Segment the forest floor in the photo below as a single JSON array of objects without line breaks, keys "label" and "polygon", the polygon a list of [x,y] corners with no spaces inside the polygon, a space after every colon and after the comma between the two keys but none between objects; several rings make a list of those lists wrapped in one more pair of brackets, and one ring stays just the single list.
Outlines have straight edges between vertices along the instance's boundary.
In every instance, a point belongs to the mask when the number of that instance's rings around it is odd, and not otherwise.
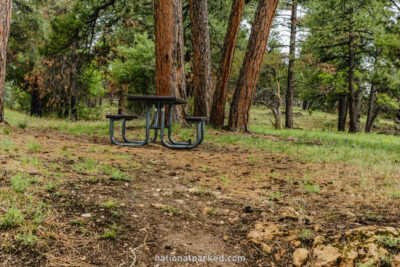
[{"label": "forest floor", "polygon": [[[302,129],[278,132],[267,126],[268,110],[254,109],[252,122],[254,134],[233,133],[208,129],[206,142],[193,150],[171,150],[155,144],[139,148],[118,147],[111,144],[107,135],[107,122],[80,122],[75,124],[51,119],[30,118],[17,112],[7,111],[8,119],[12,126],[0,126],[0,266],[193,266],[194,262],[156,262],[156,256],[170,256],[169,260],[181,256],[219,256],[218,262],[208,258],[198,266],[327,266],[400,266],[400,136],[378,134],[343,134],[317,129],[334,125],[334,115],[322,113],[308,114],[298,110],[295,118]],[[381,120],[376,131],[395,134],[394,124]],[[193,132],[176,126],[179,136],[185,139]],[[140,126],[130,126],[130,136],[140,133]]]}]

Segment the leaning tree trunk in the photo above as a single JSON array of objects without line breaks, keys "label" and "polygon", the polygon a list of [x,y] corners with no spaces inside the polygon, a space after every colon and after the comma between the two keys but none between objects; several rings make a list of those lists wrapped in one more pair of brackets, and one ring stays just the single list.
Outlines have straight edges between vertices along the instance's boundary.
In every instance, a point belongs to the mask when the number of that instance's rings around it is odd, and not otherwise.
[{"label": "leaning tree trunk", "polygon": [[242,14],[244,4],[245,0],[233,0],[232,5],[227,32],[226,33],[223,50],[216,83],[214,96],[213,97],[213,103],[211,109],[210,120],[211,124],[215,127],[222,127],[224,123],[225,114],[226,98],[228,86],[229,76],[231,71],[234,55]]},{"label": "leaning tree trunk", "polygon": [[293,128],[293,97],[294,93],[295,73],[295,63],[296,41],[296,37],[297,15],[297,0],[292,0],[292,5],[291,26],[290,47],[289,58],[288,77],[288,81],[286,97],[286,106],[285,123],[285,127],[290,129]]},{"label": "leaning tree trunk", "polygon": [[191,23],[192,44],[194,56],[193,63],[194,78],[193,79],[194,101],[194,116],[204,116],[209,118],[210,113],[212,80],[211,79],[211,66],[210,43],[210,39],[208,23],[208,19],[207,0],[189,0]]},{"label": "leaning tree trunk", "polygon": [[10,30],[10,26],[12,11],[12,0],[0,0],[0,123],[5,122],[4,115],[4,101],[3,99],[5,83],[6,74],[6,70],[8,43],[9,34]]},{"label": "leaning tree trunk", "polygon": [[260,0],[255,16],[244,61],[241,69],[239,78],[231,106],[228,127],[231,130],[240,130],[249,131],[249,123],[250,111],[254,96],[255,90],[257,83],[270,32],[273,20],[279,0]]},{"label": "leaning tree trunk", "polygon": [[[156,56],[156,94],[159,96],[174,96],[186,99],[185,77],[184,66],[184,44],[182,18],[182,0],[176,0],[164,1],[162,0],[154,0],[154,11],[156,43],[155,42]],[[186,112],[185,107],[181,105],[176,108],[178,112],[174,112],[174,121],[182,121]]]},{"label": "leaning tree trunk", "polygon": [[372,85],[371,87],[369,99],[368,108],[368,112],[365,131],[366,132],[368,133],[371,132],[373,125],[373,119],[375,107],[376,99],[376,89],[375,85]]}]

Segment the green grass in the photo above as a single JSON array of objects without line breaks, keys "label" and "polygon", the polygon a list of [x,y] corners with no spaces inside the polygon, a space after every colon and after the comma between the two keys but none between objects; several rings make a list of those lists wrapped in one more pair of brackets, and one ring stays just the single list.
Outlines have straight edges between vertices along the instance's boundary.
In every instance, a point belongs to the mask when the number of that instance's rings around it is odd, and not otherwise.
[{"label": "green grass", "polygon": [[97,171],[98,167],[98,162],[94,160],[90,159],[86,159],[85,161],[80,161],[73,164],[72,169],[77,172],[92,172],[90,173]]},{"label": "green grass", "polygon": [[10,152],[15,150],[14,140],[11,138],[5,137],[0,140],[0,151]]},{"label": "green grass", "polygon": [[119,170],[108,165],[104,165],[103,168],[104,173],[108,175],[108,177],[109,175],[111,180],[120,181],[129,181],[133,180],[133,176],[125,173]]},{"label": "green grass", "polygon": [[41,145],[40,144],[35,142],[36,141],[32,141],[28,143],[27,146],[28,151],[35,153],[40,151],[41,147]]},{"label": "green grass", "polygon": [[108,209],[118,208],[117,207],[119,206],[118,202],[112,199],[107,200],[104,204],[103,202],[103,205],[104,207]]},{"label": "green grass", "polygon": [[16,241],[20,243],[22,246],[27,247],[33,247],[35,244],[38,238],[35,236],[29,233],[21,233],[23,234],[18,234],[16,237]]},{"label": "green grass", "polygon": [[11,208],[10,208],[8,212],[1,218],[0,223],[0,227],[8,228],[17,227],[21,225],[24,221],[24,215],[18,210],[13,207]]},{"label": "green grass", "polygon": [[20,193],[24,193],[27,189],[30,183],[30,177],[27,175],[19,173],[11,178],[10,180],[11,186],[14,190],[15,192]]}]

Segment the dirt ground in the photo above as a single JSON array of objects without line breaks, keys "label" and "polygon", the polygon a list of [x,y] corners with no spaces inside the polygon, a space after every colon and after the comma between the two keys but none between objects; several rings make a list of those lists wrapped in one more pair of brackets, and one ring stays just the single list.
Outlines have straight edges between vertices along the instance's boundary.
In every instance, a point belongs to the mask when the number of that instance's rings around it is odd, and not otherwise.
[{"label": "dirt ground", "polygon": [[[376,177],[374,184],[360,185],[359,171],[344,164],[309,163],[299,158],[231,145],[223,146],[207,143],[188,151],[171,150],[155,144],[139,148],[112,146],[108,137],[73,136],[56,130],[37,130],[13,128],[10,136],[21,153],[13,154],[0,152],[0,188],[9,186],[9,178],[17,172],[28,173],[32,176],[45,176],[47,180],[58,179],[57,186],[34,192],[47,205],[52,213],[33,231],[39,239],[34,246],[24,247],[14,242],[12,248],[4,248],[5,241],[13,242],[17,229],[0,228],[0,265],[5,266],[252,266],[293,266],[293,254],[297,248],[305,248],[308,252],[304,266],[355,266],[356,262],[365,263],[368,259],[369,251],[365,249],[365,256],[360,251],[352,265],[343,265],[344,255],[340,256],[333,262],[322,264],[316,249],[316,238],[339,236],[335,242],[344,242],[345,232],[368,226],[378,229],[385,227],[399,228],[400,201],[385,198],[370,188],[386,182]],[[155,261],[156,255],[183,256],[187,255],[206,256],[243,256],[247,259],[243,262],[164,263]],[[134,177],[131,181],[116,181],[102,171],[100,166],[107,164]],[[99,167],[92,170],[77,170],[72,166],[87,159],[95,160]],[[395,256],[400,253],[399,247],[389,246],[382,252],[392,259],[388,265],[396,266]],[[40,167],[20,164],[22,155],[36,157],[43,163]],[[30,152],[26,147],[30,139],[40,144],[40,151]],[[114,229],[115,238],[102,238],[105,229]],[[119,205],[109,208],[103,204],[111,198]],[[382,266],[387,266],[378,254],[377,262]],[[260,136],[260,138],[278,138],[271,136]],[[2,210],[6,208],[6,203],[2,203]],[[264,233],[261,238],[257,231]]]}]

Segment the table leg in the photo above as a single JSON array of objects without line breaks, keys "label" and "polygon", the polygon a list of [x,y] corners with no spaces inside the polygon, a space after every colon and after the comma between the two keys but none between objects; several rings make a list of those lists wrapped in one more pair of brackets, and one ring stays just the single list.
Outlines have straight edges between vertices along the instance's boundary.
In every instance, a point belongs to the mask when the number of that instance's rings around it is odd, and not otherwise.
[{"label": "table leg", "polygon": [[[196,142],[192,143],[188,142],[189,143],[179,143],[171,144],[166,142],[164,134],[165,128],[165,105],[163,105],[161,109],[161,131],[160,136],[161,134],[161,140],[163,145],[169,148],[178,149],[191,149],[195,147],[201,143],[203,141],[204,137],[204,131],[205,127],[204,126],[204,122],[199,123],[197,127],[197,138]],[[170,126],[172,122],[172,113],[169,113],[168,119],[169,127],[169,138],[171,133]],[[170,108],[171,111],[171,105],[169,108]]]},{"label": "table leg", "polygon": [[150,132],[151,108],[151,104],[146,103],[146,135],[145,140],[141,141],[137,141],[129,140],[126,136],[126,121],[122,119],[122,136],[125,142],[126,143],[120,143],[116,141],[113,135],[114,125],[114,121],[110,119],[110,133],[111,141],[115,144],[121,146],[140,146],[145,145],[149,143]]}]

